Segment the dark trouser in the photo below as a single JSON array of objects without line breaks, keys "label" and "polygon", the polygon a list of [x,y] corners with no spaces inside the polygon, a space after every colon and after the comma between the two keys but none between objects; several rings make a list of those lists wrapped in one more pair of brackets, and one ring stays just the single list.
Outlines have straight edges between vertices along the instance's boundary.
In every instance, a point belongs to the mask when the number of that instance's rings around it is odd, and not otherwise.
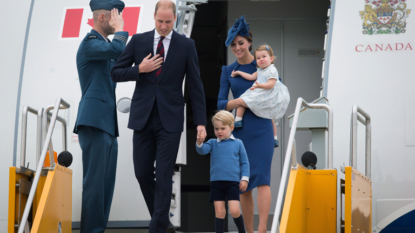
[{"label": "dark trouser", "polygon": [[[167,132],[162,125],[156,103],[155,103],[151,113],[147,122],[143,129],[139,131],[134,131],[133,142],[133,155],[135,174],[138,181],[149,211],[151,216],[151,220],[149,228],[149,233],[164,233],[169,225],[169,213],[171,201],[172,187],[172,179],[181,136],[181,132]],[[156,169],[154,166],[154,161],[156,161]]]},{"label": "dark trouser", "polygon": [[79,141],[82,151],[83,173],[82,209],[81,216],[81,233],[100,233],[105,231],[108,221],[113,195],[116,175],[117,159],[118,145],[117,138],[97,128],[86,126],[81,126],[78,131]]}]

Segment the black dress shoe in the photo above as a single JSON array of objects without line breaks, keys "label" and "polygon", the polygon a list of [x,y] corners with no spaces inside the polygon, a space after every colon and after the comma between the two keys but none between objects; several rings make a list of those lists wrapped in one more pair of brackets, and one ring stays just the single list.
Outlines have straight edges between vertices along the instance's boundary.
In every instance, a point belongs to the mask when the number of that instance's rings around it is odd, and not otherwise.
[{"label": "black dress shoe", "polygon": [[166,233],[176,233],[176,231],[173,225],[172,224],[171,222],[169,226],[166,230]]}]

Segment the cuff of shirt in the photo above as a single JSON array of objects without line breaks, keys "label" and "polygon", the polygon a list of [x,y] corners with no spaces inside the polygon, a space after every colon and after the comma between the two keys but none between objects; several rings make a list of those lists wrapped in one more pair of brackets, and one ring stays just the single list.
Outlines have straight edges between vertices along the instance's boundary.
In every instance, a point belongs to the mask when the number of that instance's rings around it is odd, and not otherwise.
[{"label": "cuff of shirt", "polygon": [[199,143],[198,145],[196,141],[196,145],[199,149],[200,148],[203,146],[203,141],[199,146]]},{"label": "cuff of shirt", "polygon": [[245,180],[245,181],[249,182],[249,177],[247,176],[243,176],[241,180],[241,181]]}]

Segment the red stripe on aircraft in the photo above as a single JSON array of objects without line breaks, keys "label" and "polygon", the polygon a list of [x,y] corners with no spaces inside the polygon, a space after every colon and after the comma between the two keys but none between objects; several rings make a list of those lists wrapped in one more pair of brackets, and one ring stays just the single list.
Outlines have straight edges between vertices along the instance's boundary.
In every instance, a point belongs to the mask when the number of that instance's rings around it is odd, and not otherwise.
[{"label": "red stripe on aircraft", "polygon": [[81,9],[67,9],[66,12],[65,18],[62,35],[62,38],[68,38],[79,37],[83,12],[84,9],[80,8]]},{"label": "red stripe on aircraft", "polygon": [[125,7],[122,14],[124,21],[124,31],[128,31],[129,32],[129,36],[132,36],[137,33],[137,29],[140,12],[140,7]]}]

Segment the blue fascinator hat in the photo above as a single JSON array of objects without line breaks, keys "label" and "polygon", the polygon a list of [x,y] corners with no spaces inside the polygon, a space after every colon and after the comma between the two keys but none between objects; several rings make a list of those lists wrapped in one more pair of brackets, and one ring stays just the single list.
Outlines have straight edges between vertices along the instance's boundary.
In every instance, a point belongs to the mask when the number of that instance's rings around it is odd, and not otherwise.
[{"label": "blue fascinator hat", "polygon": [[236,20],[235,24],[231,27],[228,33],[228,37],[225,43],[226,46],[229,46],[237,35],[244,36],[249,36],[249,32],[250,28],[247,26],[249,25],[246,21],[244,16],[241,16],[240,18]]}]

